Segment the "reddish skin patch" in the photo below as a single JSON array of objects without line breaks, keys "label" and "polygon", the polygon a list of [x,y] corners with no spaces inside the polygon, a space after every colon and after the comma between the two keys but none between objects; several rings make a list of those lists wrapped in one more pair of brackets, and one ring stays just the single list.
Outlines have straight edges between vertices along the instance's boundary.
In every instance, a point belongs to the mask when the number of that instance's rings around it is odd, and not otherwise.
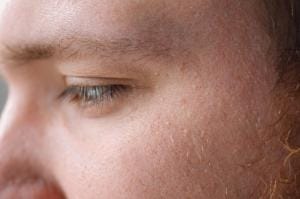
[{"label": "reddish skin patch", "polygon": [[41,182],[35,182],[37,183],[32,182],[32,183],[17,185],[9,185],[3,189],[2,190],[0,194],[0,198],[3,199],[53,199],[65,199],[64,194],[57,187],[57,186],[47,184],[47,185]]}]

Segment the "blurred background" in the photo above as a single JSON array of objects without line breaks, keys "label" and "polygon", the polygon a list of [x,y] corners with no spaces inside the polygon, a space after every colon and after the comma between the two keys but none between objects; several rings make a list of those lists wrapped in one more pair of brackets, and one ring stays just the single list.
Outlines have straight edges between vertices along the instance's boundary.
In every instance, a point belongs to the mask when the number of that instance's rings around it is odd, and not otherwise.
[{"label": "blurred background", "polygon": [[2,111],[4,104],[6,100],[7,94],[7,89],[4,82],[1,78],[0,76],[0,112]]}]

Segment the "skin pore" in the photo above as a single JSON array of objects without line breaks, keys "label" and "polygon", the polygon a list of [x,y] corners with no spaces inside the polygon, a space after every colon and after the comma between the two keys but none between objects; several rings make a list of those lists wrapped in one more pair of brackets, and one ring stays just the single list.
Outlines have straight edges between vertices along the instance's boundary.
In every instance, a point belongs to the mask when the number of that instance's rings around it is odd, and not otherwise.
[{"label": "skin pore", "polygon": [[[1,73],[9,85],[9,98],[1,119],[0,132],[0,198],[69,198],[73,199],[124,198],[179,198],[207,199],[224,198],[267,198],[279,196],[280,173],[283,164],[291,151],[283,146],[281,136],[291,128],[281,122],[288,102],[277,98],[287,91],[283,88],[274,90],[279,78],[275,61],[277,54],[264,4],[259,0],[239,1],[229,0],[121,0],[62,0],[58,1],[36,0],[27,1],[17,0],[6,0],[1,11],[0,26]],[[290,191],[292,197],[299,193]]]}]

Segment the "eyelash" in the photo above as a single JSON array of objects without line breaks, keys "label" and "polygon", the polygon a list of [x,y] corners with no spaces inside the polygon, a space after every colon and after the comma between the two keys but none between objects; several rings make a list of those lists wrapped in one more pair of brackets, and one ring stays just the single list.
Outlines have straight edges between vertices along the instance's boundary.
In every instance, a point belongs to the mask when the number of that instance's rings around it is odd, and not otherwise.
[{"label": "eyelash", "polygon": [[60,98],[65,99],[66,99],[70,102],[74,102],[74,103],[79,105],[82,107],[98,105],[106,102],[110,102],[117,97],[128,90],[129,88],[128,86],[122,85],[100,85],[92,86],[78,85],[74,85],[69,87],[65,90],[63,92],[60,96]]}]

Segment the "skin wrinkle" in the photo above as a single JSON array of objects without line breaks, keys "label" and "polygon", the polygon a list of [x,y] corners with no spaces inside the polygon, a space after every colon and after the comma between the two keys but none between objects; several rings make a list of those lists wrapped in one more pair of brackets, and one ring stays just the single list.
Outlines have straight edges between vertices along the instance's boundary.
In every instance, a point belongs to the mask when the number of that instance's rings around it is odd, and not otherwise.
[{"label": "skin wrinkle", "polygon": [[[78,44],[78,49],[84,48],[88,52],[104,53],[105,56],[109,56],[116,53],[116,57],[124,53],[127,53],[144,50],[148,50],[152,52],[157,56],[162,56],[162,54],[171,55],[173,59],[178,56],[189,54],[192,50],[192,46],[196,44],[198,49],[200,43],[204,46],[208,45],[209,38],[207,33],[203,34],[197,30],[204,20],[201,19],[205,14],[197,12],[191,15],[191,18],[184,18],[183,22],[177,18],[174,19],[168,16],[168,11],[164,6],[155,13],[148,13],[148,10],[157,10],[155,9],[150,9],[146,6],[142,4],[141,7],[148,9],[139,9],[141,13],[136,15],[144,17],[138,17],[138,23],[135,19],[131,19],[133,30],[137,30],[137,32],[133,39],[118,39],[111,41],[107,40],[103,42],[90,41],[84,37],[78,38],[71,36],[62,39],[54,38],[44,44],[39,42],[37,44],[21,46],[15,45],[11,47],[8,45],[6,50],[12,51],[12,55],[6,57],[24,59],[29,58],[42,57],[47,58],[56,51],[58,56],[63,55],[65,50],[69,49],[71,51],[66,53],[66,57],[71,58],[76,55],[81,55],[85,56],[85,53],[76,50]],[[192,12],[203,9],[197,8],[203,4],[197,5],[195,6],[191,6]],[[49,44],[57,43],[56,41],[61,41],[54,46]],[[203,38],[206,38],[206,44],[203,44]],[[207,32],[207,26],[199,29],[205,29]],[[29,52],[27,53],[22,53],[23,50]],[[212,4],[211,6],[216,6],[216,4]],[[96,42],[95,46],[91,45]],[[260,42],[252,42],[256,44]],[[76,47],[72,50],[72,46]],[[207,10],[211,9],[208,6]],[[15,56],[16,53],[20,55]]]},{"label": "skin wrinkle", "polygon": [[[199,1],[188,3],[175,2],[171,4],[167,1],[163,1],[160,4],[152,3],[156,1],[144,1],[132,6],[133,11],[136,15],[130,15],[128,21],[130,22],[128,27],[132,27],[134,34],[142,40],[148,41],[148,40],[165,47],[166,45],[173,60],[178,58],[184,61],[185,55],[190,55],[197,47],[197,50],[208,47],[213,42],[210,38],[209,33],[212,28],[209,25],[204,19],[213,5],[213,3],[204,1]],[[170,14],[174,10],[176,10],[176,14]],[[191,13],[190,15],[186,15],[187,12]]]},{"label": "skin wrinkle", "polygon": [[[135,24],[129,25],[133,27],[133,39],[129,38],[116,39],[111,41],[107,38],[105,42],[89,41],[88,37],[75,38],[78,36],[68,36],[62,39],[58,38],[47,39],[43,39],[43,43],[38,41],[23,47],[17,44],[7,45],[8,54],[7,57],[11,59],[29,59],[42,57],[43,58],[48,58],[54,53],[60,56],[64,54],[64,50],[71,48],[71,51],[66,53],[66,57],[71,58],[75,55],[81,55],[85,56],[85,53],[75,50],[78,44],[80,49],[81,47],[85,48],[88,52],[93,52],[95,49],[99,54],[104,53],[104,56],[109,56],[112,54],[116,54],[116,58],[120,54],[146,50],[157,56],[171,55],[172,59],[173,59],[182,54],[188,54],[182,52],[187,52],[191,45],[197,42],[196,37],[200,38],[197,31],[195,36],[191,35],[193,29],[199,26],[197,23],[201,22],[198,12],[191,17],[193,18],[178,22],[178,18],[173,19],[168,16],[168,11],[164,5],[165,4],[157,4],[163,7],[157,10],[162,10],[155,13],[150,13],[144,9],[148,9],[147,5],[139,4],[138,9],[133,12],[137,12],[138,18],[138,23],[135,18],[131,19],[128,20]],[[192,7],[192,10],[198,10],[199,8]],[[97,44],[94,47],[92,44],[93,42]],[[203,34],[201,38],[207,38]],[[76,46],[74,50],[72,50],[72,46]],[[60,41],[57,45],[55,41]],[[190,23],[185,23],[190,21]],[[197,48],[199,47],[198,43]]]},{"label": "skin wrinkle", "polygon": [[[142,54],[141,56],[145,57],[145,55],[152,56],[167,56],[169,49],[162,47],[155,48],[152,41],[132,41],[126,38],[113,41],[103,41],[103,42],[95,40],[80,38],[70,38],[71,39],[66,38],[61,40],[59,43],[51,42],[47,43],[35,44],[24,45],[24,47],[21,45],[6,46],[5,50],[1,53],[4,55],[4,63],[7,59],[9,62],[28,62],[40,59],[45,59],[56,58],[62,60],[74,60],[81,59],[86,57],[95,56],[104,58],[108,59],[112,59],[112,57],[118,57],[126,55],[135,54]],[[150,52],[148,53],[141,53],[143,52]]]}]

